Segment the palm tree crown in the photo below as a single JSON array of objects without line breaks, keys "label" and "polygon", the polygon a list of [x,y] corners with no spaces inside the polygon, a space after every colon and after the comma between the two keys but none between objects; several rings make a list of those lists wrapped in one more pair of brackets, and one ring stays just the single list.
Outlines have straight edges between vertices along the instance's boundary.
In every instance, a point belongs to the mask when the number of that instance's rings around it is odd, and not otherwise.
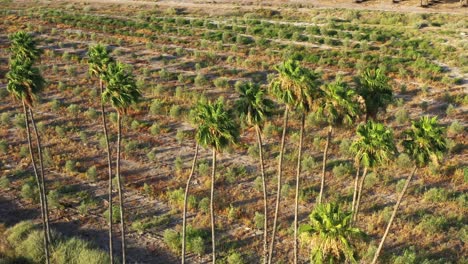
[{"label": "palm tree crown", "polygon": [[313,72],[303,67],[301,67],[297,61],[290,59],[274,67],[278,71],[278,76],[271,82],[270,86],[273,94],[282,102],[294,109],[309,111],[313,103],[313,101],[321,95],[321,90],[316,88],[318,85],[318,76]]},{"label": "palm tree crown", "polygon": [[363,72],[359,78],[358,83],[358,93],[364,98],[366,106],[366,112],[369,117],[375,118],[378,112],[381,108],[385,110],[386,106],[393,101],[393,91],[391,86],[389,83],[389,78],[379,69],[372,70],[368,69]]},{"label": "palm tree crown", "polygon": [[137,102],[141,98],[141,93],[136,85],[135,79],[132,73],[128,71],[128,66],[120,62],[109,64],[106,72],[104,78],[107,84],[107,86],[102,95],[103,101],[109,101],[114,108],[116,108],[119,113],[125,113],[131,105]]},{"label": "palm tree crown", "polygon": [[236,89],[239,94],[239,98],[235,104],[236,111],[240,114],[241,119],[245,119],[249,125],[260,125],[271,112],[273,107],[273,102],[265,97],[265,92],[261,89],[259,85],[251,82],[244,82],[239,85],[236,85]]},{"label": "palm tree crown", "polygon": [[214,148],[219,151],[231,143],[235,142],[239,135],[238,127],[237,126],[233,119],[225,109],[224,104],[222,100],[218,100],[215,102],[199,102],[194,110],[193,116],[194,122],[198,123],[198,129],[196,133],[196,139],[202,146]]},{"label": "palm tree crown", "polygon": [[427,164],[431,161],[437,163],[442,158],[443,154],[447,149],[446,143],[443,136],[444,134],[444,130],[442,126],[438,124],[437,117],[431,117],[424,116],[417,121],[413,121],[410,129],[406,130],[403,134],[405,138],[402,143],[406,153],[414,160],[417,166],[423,166]]},{"label": "palm tree crown", "polygon": [[395,145],[392,131],[384,126],[383,124],[369,121],[365,124],[358,125],[357,131],[358,137],[355,142],[351,145],[351,149],[356,155],[356,163],[364,166],[370,168],[380,164],[383,164],[389,161],[395,155],[397,150]]},{"label": "palm tree crown", "polygon": [[106,71],[108,65],[114,62],[113,58],[110,55],[108,49],[104,46],[100,44],[98,44],[94,46],[89,47],[88,53],[89,59],[88,58],[89,69],[89,73],[93,76],[98,77],[102,77],[102,76]]},{"label": "palm tree crown", "polygon": [[32,107],[33,101],[37,98],[37,94],[42,91],[45,85],[45,81],[40,72],[38,68],[32,66],[32,61],[26,60],[21,61],[17,59],[10,60],[10,70],[7,74],[8,83],[7,85],[7,89],[13,97],[23,102],[30,107]]},{"label": "palm tree crown", "polygon": [[323,87],[324,95],[323,101],[318,108],[317,112],[319,116],[323,116],[328,124],[332,125],[343,124],[350,125],[359,115],[361,111],[359,104],[357,100],[357,95],[354,90],[350,89],[348,85],[340,80],[336,80],[336,81],[328,84]]},{"label": "palm tree crown", "polygon": [[332,203],[318,205],[310,215],[310,225],[305,225],[301,226],[301,237],[303,242],[310,242],[312,248],[311,263],[334,263],[338,261],[337,263],[344,263],[344,259],[353,263],[357,263],[354,257],[354,249],[350,242],[351,239],[360,237],[364,234],[359,228],[353,228],[351,222],[352,218],[352,214],[341,210],[338,204]]},{"label": "palm tree crown", "polygon": [[28,60],[33,62],[38,59],[42,51],[35,46],[37,45],[36,41],[32,35],[23,31],[19,31],[10,35],[9,38],[11,42],[10,50],[12,54],[12,59],[17,59],[21,61]]}]

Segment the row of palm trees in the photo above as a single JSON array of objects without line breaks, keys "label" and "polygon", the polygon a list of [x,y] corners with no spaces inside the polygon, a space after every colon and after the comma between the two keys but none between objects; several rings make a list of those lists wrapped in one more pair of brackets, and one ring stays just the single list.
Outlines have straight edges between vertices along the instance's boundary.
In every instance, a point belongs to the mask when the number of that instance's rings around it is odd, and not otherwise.
[{"label": "row of palm trees", "polygon": [[[190,112],[190,118],[195,128],[195,151],[190,172],[185,188],[182,233],[182,263],[185,263],[186,245],[187,200],[197,161],[200,146],[212,150],[212,167],[210,193],[210,212],[212,243],[212,262],[216,262],[216,243],[214,202],[217,155],[228,146],[237,142],[240,134],[237,120],[233,114],[250,127],[254,128],[258,145],[260,174],[262,182],[264,220],[263,235],[263,263],[273,263],[277,226],[280,204],[280,195],[283,167],[283,157],[286,141],[289,115],[291,111],[298,113],[300,118],[300,126],[296,175],[294,221],[294,263],[298,263],[298,206],[301,172],[303,138],[305,131],[305,116],[313,112],[328,126],[327,139],[324,150],[317,208],[329,208],[321,213],[339,210],[332,206],[323,207],[327,159],[329,149],[334,128],[338,126],[349,126],[355,123],[364,115],[366,122],[357,127],[357,138],[350,148],[355,154],[355,165],[357,169],[354,185],[353,201],[350,216],[340,217],[355,225],[358,219],[359,209],[364,181],[369,170],[389,162],[397,152],[392,132],[382,124],[374,122],[379,110],[384,110],[393,98],[393,93],[387,77],[379,70],[367,70],[358,78],[356,90],[339,78],[333,82],[324,84],[318,74],[302,66],[295,60],[287,60],[275,67],[278,74],[270,83],[268,91],[254,83],[246,82],[235,86],[239,96],[232,109],[228,109],[223,100],[209,101],[202,98]],[[126,256],[124,191],[120,173],[120,148],[122,135],[121,122],[122,116],[127,114],[130,107],[141,99],[141,94],[135,83],[135,79],[128,66],[115,60],[104,45],[97,44],[89,48],[88,54],[89,72],[99,80],[99,92],[101,99],[101,122],[106,141],[108,168],[109,244],[109,256],[113,264],[113,187],[112,178],[116,176],[120,214],[120,226],[122,254],[122,262],[126,264]],[[39,191],[44,235],[44,247],[48,264],[50,237],[45,181],[40,140],[34,121],[32,106],[38,94],[46,84],[38,69],[33,66],[41,54],[31,34],[19,32],[10,35],[11,45],[10,70],[7,75],[8,83],[7,88],[10,93],[23,104],[30,155]],[[393,213],[374,259],[374,264],[382,248],[405,192],[418,167],[425,166],[428,162],[437,160],[445,150],[445,142],[443,138],[443,130],[435,118],[423,118],[413,124],[411,129],[405,132],[404,149],[415,162],[415,168],[408,178],[395,206]],[[277,171],[277,188],[275,206],[270,238],[267,232],[270,224],[264,160],[263,153],[262,127],[273,112],[274,104],[269,98],[268,93],[284,106],[283,125]],[[115,168],[114,176],[111,148],[109,140],[105,108],[106,104],[110,104],[117,112],[117,134]],[[35,132],[40,171],[37,169],[30,131],[29,116]]]}]

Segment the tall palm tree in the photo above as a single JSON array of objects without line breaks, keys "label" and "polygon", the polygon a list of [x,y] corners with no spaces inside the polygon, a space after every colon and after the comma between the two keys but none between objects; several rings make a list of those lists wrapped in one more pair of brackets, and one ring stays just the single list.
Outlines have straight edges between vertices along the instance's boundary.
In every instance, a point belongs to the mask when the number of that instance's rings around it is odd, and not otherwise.
[{"label": "tall palm tree", "polygon": [[411,174],[409,175],[396,203],[390,219],[372,262],[374,264],[376,263],[397,212],[402,200],[411,180],[414,176],[418,168],[426,167],[429,162],[439,163],[438,162],[447,150],[444,135],[444,130],[441,125],[438,124],[437,117],[430,118],[426,116],[421,118],[417,121],[413,121],[410,129],[406,130],[403,134],[405,138],[402,143],[405,152],[410,156],[414,163],[414,167]]},{"label": "tall palm tree", "polygon": [[215,103],[202,101],[197,104],[194,118],[199,121],[198,128],[196,135],[196,139],[199,144],[204,147],[210,147],[212,150],[212,169],[211,180],[210,205],[212,240],[212,263],[215,264],[216,260],[215,220],[214,215],[214,190],[216,170],[216,154],[224,149],[229,145],[235,143],[238,138],[239,134],[238,126],[225,108],[222,100],[217,100]]},{"label": "tall palm tree", "polygon": [[9,36],[10,43],[10,51],[13,59],[17,59],[21,61],[28,60],[34,62],[39,59],[42,53],[41,49],[37,48],[37,42],[32,34],[23,31],[19,31],[14,33]]},{"label": "tall palm tree", "polygon": [[[23,111],[26,128],[29,151],[37,186],[39,191],[39,198],[41,210],[41,215],[43,226],[44,246],[46,261],[49,264],[49,250],[50,236],[47,205],[47,198],[45,192],[45,183],[43,169],[41,164],[41,178],[39,175],[35,160],[33,147],[31,137],[28,114],[30,114],[31,120],[33,120],[32,110],[34,102],[37,98],[38,93],[44,89],[45,82],[38,68],[33,67],[33,60],[16,58],[14,54],[10,60],[10,69],[6,76],[8,81],[7,88],[8,92],[17,100],[22,102]],[[38,142],[38,147],[40,150],[39,138],[37,138]],[[39,150],[39,157],[42,152]]]},{"label": "tall palm tree", "polygon": [[366,69],[361,75],[357,81],[358,90],[357,88],[358,95],[362,96],[365,102],[366,110],[366,121],[370,118],[375,120],[378,112],[381,109],[385,111],[387,107],[393,100],[393,91],[388,78],[381,69]]},{"label": "tall palm tree", "polygon": [[275,240],[277,221],[279,209],[281,184],[282,168],[282,163],[289,110],[292,109],[301,112],[301,125],[300,140],[298,148],[298,163],[296,177],[295,221],[294,222],[295,229],[294,236],[294,260],[297,264],[297,230],[298,196],[302,144],[305,114],[313,104],[315,99],[320,97],[320,90],[316,88],[318,83],[316,74],[303,67],[297,61],[289,59],[275,67],[278,75],[270,84],[272,94],[281,102],[285,104],[283,124],[283,132],[281,141],[281,145],[278,164],[277,189],[277,193],[275,210],[273,226],[268,259],[268,263],[271,264]]},{"label": "tall palm tree", "polygon": [[334,126],[345,125],[350,125],[359,117],[360,109],[355,91],[349,88],[347,84],[339,79],[334,82],[328,84],[323,87],[324,97],[322,98],[320,106],[317,111],[318,115],[324,117],[328,125],[327,141],[324,149],[322,170],[320,191],[318,199],[318,203],[319,205],[322,201],[325,179],[327,156],[329,146],[331,139]]},{"label": "tall palm tree", "polygon": [[260,87],[260,86],[251,82],[245,82],[235,88],[239,94],[239,99],[235,102],[236,110],[240,116],[249,126],[253,126],[256,132],[259,155],[259,162],[261,174],[263,194],[264,204],[264,216],[263,253],[263,262],[267,264],[268,248],[268,239],[267,235],[268,229],[268,214],[266,182],[264,169],[263,146],[261,132],[261,127],[267,118],[271,113],[273,106],[273,102],[265,97],[265,92]]},{"label": "tall palm tree", "polygon": [[[120,150],[122,134],[121,123],[121,119],[122,115],[126,115],[130,106],[138,102],[141,97],[141,93],[137,87],[133,74],[128,70],[128,66],[120,62],[112,63],[108,65],[105,75],[106,87],[102,94],[102,100],[109,102],[116,110],[117,114],[117,134],[118,132],[117,143],[116,172],[120,211],[121,238],[122,246],[122,263],[126,263],[126,251],[125,226],[123,192],[123,185],[121,184],[120,165],[120,158],[121,150]],[[112,218],[108,219],[112,222]]]},{"label": "tall palm tree", "polygon": [[357,222],[363,186],[368,170],[386,163],[393,159],[397,151],[396,148],[392,131],[384,126],[383,124],[369,121],[365,124],[362,124],[357,127],[357,133],[358,137],[351,146],[351,150],[355,153],[355,163],[364,167],[363,173],[359,183],[359,189],[353,191],[357,192],[355,205],[353,209],[353,220]]},{"label": "tall palm tree", "polygon": [[311,263],[357,263],[354,254],[354,248],[351,243],[352,240],[363,236],[363,232],[357,228],[352,227],[352,213],[342,211],[338,204],[329,203],[327,204],[319,204],[310,215],[310,225],[305,225],[301,226],[301,237],[303,242],[310,243],[311,249]]},{"label": "tall palm tree", "polygon": [[[89,47],[88,52],[89,60],[88,58],[89,69],[89,73],[93,76],[99,78],[99,93],[101,97],[103,92],[104,86],[103,81],[108,65],[114,61],[110,55],[106,46],[104,46],[99,44],[94,46]],[[106,143],[107,158],[108,164],[108,199],[109,203],[108,206],[109,215],[109,219],[112,219],[113,208],[112,193],[113,188],[112,183],[112,165],[111,152],[109,144],[109,140],[107,127],[106,116],[104,105],[104,102],[101,98],[101,105],[100,103],[101,113],[101,117],[102,125]],[[110,262],[113,263],[113,240],[112,221],[109,221],[109,252]]]}]

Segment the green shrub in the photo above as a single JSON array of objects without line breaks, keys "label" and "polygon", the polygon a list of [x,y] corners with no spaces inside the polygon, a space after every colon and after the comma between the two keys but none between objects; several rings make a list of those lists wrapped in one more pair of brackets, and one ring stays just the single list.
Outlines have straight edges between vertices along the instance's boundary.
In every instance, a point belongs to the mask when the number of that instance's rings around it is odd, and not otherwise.
[{"label": "green shrub", "polygon": [[97,171],[96,166],[91,166],[91,168],[90,166],[86,172],[86,175],[88,180],[93,182],[97,180]]},{"label": "green shrub", "polygon": [[448,192],[447,190],[443,188],[439,188],[435,187],[436,188],[432,188],[425,192],[423,197],[424,201],[429,202],[444,202],[448,200],[449,196]]},{"label": "green shrub", "polygon": [[198,73],[194,80],[194,83],[196,87],[202,87],[208,84],[208,80],[206,78],[203,74],[199,73],[199,75]]},{"label": "green shrub", "polygon": [[[120,207],[117,205],[113,205],[112,208],[112,222],[115,224],[120,222]],[[108,207],[104,213],[103,212],[103,217],[105,218],[108,223],[109,221],[109,211]]]},{"label": "green shrub", "polygon": [[446,110],[446,115],[450,117],[454,115],[456,113],[456,109],[454,105],[450,104],[449,104]]},{"label": "green shrub", "polygon": [[178,130],[176,134],[176,139],[178,143],[178,144],[182,144],[186,138],[186,132],[182,130]]},{"label": "green shrub", "polygon": [[21,129],[25,129],[26,125],[25,124],[24,115],[22,114],[16,114],[14,117],[13,122],[16,128]]},{"label": "green shrub", "polygon": [[231,252],[227,258],[227,263],[230,264],[243,264],[246,262],[243,259],[241,254],[237,252]]},{"label": "green shrub", "polygon": [[28,146],[22,146],[20,147],[20,151],[19,153],[20,157],[24,158],[29,156],[30,153],[29,150]]},{"label": "green shrub", "polygon": [[0,123],[5,126],[9,125],[10,121],[10,114],[7,112],[3,112],[0,116]]},{"label": "green shrub", "polygon": [[51,256],[51,263],[58,263],[77,264],[78,259],[81,254],[83,254],[83,251],[89,248],[90,246],[88,243],[80,239],[74,238],[64,241],[60,242],[53,252]]},{"label": "green shrub", "polygon": [[376,173],[372,172],[369,172],[365,180],[364,184],[366,188],[370,188],[377,184],[378,180],[378,175]]},{"label": "green shrub", "polygon": [[78,256],[77,264],[99,264],[110,263],[110,261],[108,253],[100,250],[94,249],[86,249],[80,252],[82,253]]},{"label": "green shrub", "polygon": [[21,190],[21,194],[22,198],[30,200],[35,203],[37,203],[39,200],[39,193],[38,189],[36,185],[32,183],[26,183],[22,186]]},{"label": "green shrub", "polygon": [[301,162],[302,170],[303,168],[304,172],[310,173],[319,165],[311,155],[305,154]]},{"label": "green shrub", "polygon": [[174,162],[175,168],[177,172],[181,172],[183,168],[183,161],[181,157],[179,156],[178,158],[177,156]]},{"label": "green shrub", "polygon": [[333,174],[338,177],[342,177],[350,175],[353,173],[353,167],[351,164],[347,163],[341,163],[339,164],[334,166],[332,172],[333,170]]},{"label": "green shrub", "polygon": [[401,153],[398,157],[396,161],[396,166],[397,164],[398,168],[409,168],[413,166],[413,164],[409,156],[405,153]]},{"label": "green shrub", "polygon": [[400,108],[395,114],[395,118],[397,123],[401,125],[407,123],[409,119],[409,115],[405,108]]},{"label": "green shrub", "polygon": [[65,164],[65,170],[70,173],[72,173],[76,172],[76,162],[72,160],[67,160]]},{"label": "green shrub", "polygon": [[170,229],[166,229],[164,232],[163,237],[165,243],[170,249],[172,251],[178,254],[180,254],[181,248],[180,234],[174,230]]},{"label": "green shrub", "polygon": [[184,190],[181,188],[171,191],[168,191],[167,195],[170,205],[177,208],[181,208],[183,207],[184,199]]},{"label": "green shrub", "polygon": [[229,83],[227,78],[222,77],[215,79],[213,82],[216,88],[222,88],[224,89],[229,87]]},{"label": "green shrub", "polygon": [[395,264],[415,264],[417,263],[416,258],[416,254],[413,248],[409,248],[411,249],[405,249],[405,250],[402,256],[395,256],[393,259],[392,263]]},{"label": "green shrub", "polygon": [[31,261],[38,263],[43,263],[45,260],[44,246],[43,248],[44,239],[43,232],[38,230],[32,230],[29,234],[25,240],[21,241],[15,249],[17,254],[23,256]]},{"label": "green shrub", "polygon": [[0,140],[0,153],[5,154],[7,153],[8,147],[6,140]]},{"label": "green shrub", "polygon": [[98,112],[93,108],[89,108],[86,112],[86,114],[89,119],[93,120],[97,119],[98,115]]},{"label": "green shrub", "polygon": [[5,234],[8,242],[14,247],[15,247],[21,243],[24,239],[26,239],[29,234],[34,230],[35,226],[33,222],[31,221],[22,221],[7,230]]},{"label": "green shrub", "polygon": [[161,114],[162,109],[164,105],[164,103],[159,99],[154,99],[151,104],[149,110],[150,114],[155,115]]},{"label": "green shrub", "polygon": [[140,235],[147,231],[148,229],[155,228],[159,228],[170,223],[171,219],[170,215],[166,214],[165,215],[150,217],[152,218],[147,218],[133,222],[131,226],[133,230],[134,230]]},{"label": "green shrub", "polygon": [[447,132],[451,135],[457,135],[463,132],[464,131],[464,127],[461,123],[457,121],[453,121],[448,128]]},{"label": "green shrub", "polygon": [[202,176],[207,176],[209,172],[210,168],[210,167],[207,162],[201,162],[198,166],[198,173]]},{"label": "green shrub", "polygon": [[198,205],[199,210],[203,212],[204,213],[209,213],[210,209],[210,199],[208,197],[204,197],[206,198],[201,199]]},{"label": "green shrub", "polygon": [[264,222],[265,218],[264,214],[257,212],[255,212],[254,221],[256,228],[260,229],[264,228]]},{"label": "green shrub", "polygon": [[6,176],[2,177],[0,177],[0,189],[8,189],[10,185],[10,181],[8,177]]},{"label": "green shrub", "polygon": [[416,227],[416,229],[420,230],[422,232],[432,234],[440,232],[446,229],[449,225],[447,218],[445,216],[425,215]]},{"label": "green shrub", "polygon": [[180,116],[182,112],[182,108],[178,105],[172,105],[169,112],[170,117],[175,118],[181,117]]},{"label": "green shrub", "polygon": [[60,203],[61,195],[57,190],[53,190],[48,193],[47,198],[49,206],[53,208],[63,208],[63,207]]}]

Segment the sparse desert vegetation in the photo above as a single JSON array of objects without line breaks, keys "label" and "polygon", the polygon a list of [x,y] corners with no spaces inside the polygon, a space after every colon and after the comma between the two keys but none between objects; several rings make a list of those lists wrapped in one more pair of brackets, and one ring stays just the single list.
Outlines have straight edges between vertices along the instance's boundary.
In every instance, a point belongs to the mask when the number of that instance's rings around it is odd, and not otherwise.
[{"label": "sparse desert vegetation", "polygon": [[0,209],[0,263],[236,263],[466,263],[468,169],[466,165],[466,131],[468,96],[468,20],[459,4],[424,2],[402,1],[401,6],[417,3],[403,12],[383,4],[380,8],[371,1],[347,4],[340,9],[328,3],[304,3],[300,1],[228,1],[117,1],[105,4],[98,1],[1,1],[0,12]]}]

